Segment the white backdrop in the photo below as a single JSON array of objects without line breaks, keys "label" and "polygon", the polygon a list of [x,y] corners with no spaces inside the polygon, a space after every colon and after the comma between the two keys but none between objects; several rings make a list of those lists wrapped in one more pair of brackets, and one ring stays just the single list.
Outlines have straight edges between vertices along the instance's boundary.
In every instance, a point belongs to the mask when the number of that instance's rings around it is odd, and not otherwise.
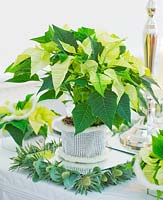
[{"label": "white backdrop", "polygon": [[[115,33],[123,37],[128,37],[127,44],[134,54],[141,56],[143,55],[142,38],[142,33],[147,16],[146,11],[146,6],[147,0],[83,0],[79,1],[75,0],[0,0],[0,77],[4,70],[13,60],[17,54],[22,52],[25,49],[29,47],[32,43],[29,39],[33,37],[40,36],[43,32],[47,30],[48,25],[53,23],[60,26],[67,24],[73,28],[80,26],[88,26],[104,30],[106,30],[111,33]],[[163,23],[163,1],[157,0],[158,2],[157,18],[159,26],[160,33],[163,37],[163,25],[161,28],[161,20]]]}]

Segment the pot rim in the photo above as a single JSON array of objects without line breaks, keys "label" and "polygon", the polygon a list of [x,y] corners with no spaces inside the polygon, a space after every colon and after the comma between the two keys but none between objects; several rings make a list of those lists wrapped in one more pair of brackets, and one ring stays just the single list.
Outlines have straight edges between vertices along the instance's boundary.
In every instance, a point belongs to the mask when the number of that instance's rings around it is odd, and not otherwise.
[{"label": "pot rim", "polygon": [[[56,122],[57,126],[57,129],[61,129],[59,130],[69,133],[73,133],[71,132],[75,133],[75,127],[71,125],[67,125],[61,120],[65,117],[61,117],[57,119],[57,124]],[[100,125],[98,126],[90,127],[81,132],[80,131],[80,135],[82,133],[87,133],[91,132],[104,130],[105,131],[109,131],[109,128],[105,125]]]}]

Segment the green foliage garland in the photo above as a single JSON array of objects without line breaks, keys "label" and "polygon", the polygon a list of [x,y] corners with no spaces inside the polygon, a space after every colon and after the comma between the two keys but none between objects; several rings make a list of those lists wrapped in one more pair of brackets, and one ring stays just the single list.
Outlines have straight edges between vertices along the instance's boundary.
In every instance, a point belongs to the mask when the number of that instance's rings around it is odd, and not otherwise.
[{"label": "green foliage garland", "polygon": [[79,172],[65,169],[61,162],[56,161],[55,163],[50,162],[48,159],[49,154],[54,155],[54,153],[59,146],[61,146],[61,143],[57,143],[54,141],[47,143],[44,147],[34,146],[29,146],[24,148],[22,147],[17,148],[17,157],[11,158],[13,162],[12,166],[10,168],[11,171],[16,171],[14,170],[22,169],[28,172],[29,175],[35,183],[42,180],[48,180],[60,185],[64,185],[65,188],[69,190],[72,189],[76,191],[76,193],[85,194],[92,191],[100,192],[106,187],[110,185],[117,185],[117,184],[130,179],[134,176],[132,165],[132,162],[128,162],[108,169],[102,170],[98,167],[96,167],[91,171],[83,176]]}]

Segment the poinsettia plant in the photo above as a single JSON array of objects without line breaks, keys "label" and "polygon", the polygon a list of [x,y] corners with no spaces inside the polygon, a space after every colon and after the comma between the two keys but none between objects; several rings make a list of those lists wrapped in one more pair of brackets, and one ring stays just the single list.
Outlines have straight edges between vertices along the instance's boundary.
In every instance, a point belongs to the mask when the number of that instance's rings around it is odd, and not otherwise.
[{"label": "poinsettia plant", "polygon": [[0,106],[0,129],[2,129],[4,133],[7,132],[9,133],[18,145],[22,146],[23,139],[24,140],[28,139],[34,136],[41,135],[46,138],[48,133],[48,131],[52,132],[52,122],[55,116],[54,112],[48,108],[37,103],[37,98],[31,94],[30,94],[26,96],[25,100],[14,103],[6,102],[4,105]]},{"label": "poinsettia plant", "polygon": [[136,159],[135,166],[135,172],[137,176],[143,184],[147,187],[152,190],[157,190],[157,195],[159,200],[162,195],[163,195],[163,130],[160,130],[156,136],[153,135],[152,138],[152,146],[141,149],[138,156],[138,159]]},{"label": "poinsettia plant", "polygon": [[124,44],[124,39],[119,38],[117,35],[104,32],[95,31],[94,29],[82,27],[76,31],[68,28],[69,27],[60,28],[54,25],[53,24],[43,36],[32,39],[34,41],[38,43],[36,47],[25,50],[22,54],[17,57],[16,61],[9,66],[6,71],[14,74],[13,78],[7,81],[14,82],[37,81],[42,80],[42,85],[39,90],[40,96],[40,100],[56,98],[60,98],[62,94],[67,93],[70,95],[75,106],[72,112],[73,121],[77,134],[94,124],[99,124],[96,122],[101,122],[105,124],[111,129],[113,125],[118,127],[123,123],[129,125],[131,122],[131,109],[143,115],[141,107],[147,108],[147,103],[141,92],[143,90],[148,90],[155,100],[157,101],[152,89],[151,84],[157,84],[152,78],[148,69],[145,68],[141,60],[133,56]]}]

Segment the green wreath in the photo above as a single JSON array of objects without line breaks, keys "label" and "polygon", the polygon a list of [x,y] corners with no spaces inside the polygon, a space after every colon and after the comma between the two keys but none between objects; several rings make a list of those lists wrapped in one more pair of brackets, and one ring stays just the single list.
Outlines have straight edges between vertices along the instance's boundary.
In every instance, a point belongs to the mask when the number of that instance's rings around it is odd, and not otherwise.
[{"label": "green wreath", "polygon": [[54,156],[56,149],[62,144],[55,141],[53,141],[44,145],[43,147],[39,146],[36,146],[20,147],[16,149],[17,155],[18,156],[11,158],[13,162],[9,170],[13,171],[21,169],[25,170],[35,183],[42,180],[48,180],[60,185],[64,185],[65,189],[73,189],[76,193],[85,194],[92,191],[100,192],[106,187],[110,185],[117,185],[117,184],[130,179],[134,176],[133,167],[133,161],[110,168],[102,170],[98,167],[96,167],[88,173],[84,175],[80,174],[78,171],[68,170],[62,165],[62,162],[55,161],[55,163],[50,162],[49,157]]}]

